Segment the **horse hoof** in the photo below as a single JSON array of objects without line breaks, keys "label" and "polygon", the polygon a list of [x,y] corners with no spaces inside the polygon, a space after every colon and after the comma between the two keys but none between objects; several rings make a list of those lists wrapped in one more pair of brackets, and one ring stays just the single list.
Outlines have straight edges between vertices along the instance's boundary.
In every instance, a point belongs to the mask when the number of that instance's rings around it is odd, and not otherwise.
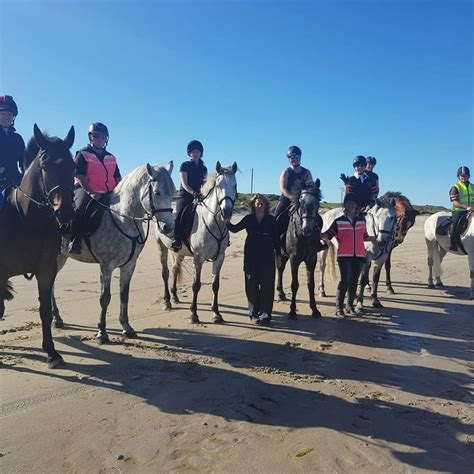
[{"label": "horse hoof", "polygon": [[435,287],[435,285],[433,284],[428,284],[428,288],[430,289],[434,289]]},{"label": "horse hoof", "polygon": [[200,322],[199,318],[197,317],[199,316],[191,315],[189,319],[189,322],[192,324],[199,324]]},{"label": "horse hoof", "polygon": [[291,320],[297,320],[298,318],[297,319],[297,314],[293,312],[290,312],[288,315],[288,319]]},{"label": "horse hoof", "polygon": [[388,287],[386,293],[389,295],[394,295],[395,293],[393,289],[394,288]]},{"label": "horse hoof", "polygon": [[133,339],[138,337],[136,332],[132,329],[127,331],[122,331],[122,335],[124,338],[128,338]]},{"label": "horse hoof", "polygon": [[163,310],[166,311],[170,311],[172,310],[172,306],[170,302],[165,302],[162,307]]},{"label": "horse hoof", "polygon": [[326,292],[324,291],[320,291],[319,293],[319,297],[323,297],[323,298],[327,297]]},{"label": "horse hoof", "polygon": [[381,302],[377,299],[372,301],[372,306],[375,308],[383,308],[383,306]]},{"label": "horse hoof", "polygon": [[108,334],[104,333],[106,334],[98,334],[96,337],[96,338],[100,344],[105,344],[110,342],[110,340]]},{"label": "horse hoof", "polygon": [[441,288],[439,287],[444,287],[444,285],[442,281],[437,282],[435,283],[435,287]]},{"label": "horse hoof", "polygon": [[287,301],[287,298],[285,294],[283,293],[279,293],[279,301]]},{"label": "horse hoof", "polygon": [[55,328],[61,329],[65,327],[64,322],[62,319],[55,319],[53,322]]},{"label": "horse hoof", "polygon": [[173,296],[172,299],[172,303],[175,304],[180,304],[180,301],[178,297],[177,296]]},{"label": "horse hoof", "polygon": [[314,309],[311,316],[313,319],[317,319],[321,317],[322,316],[319,310],[315,309],[315,311]]},{"label": "horse hoof", "polygon": [[48,367],[51,369],[56,369],[65,366],[65,363],[63,359],[59,354],[58,356],[52,357],[48,357],[47,361],[48,363]]},{"label": "horse hoof", "polygon": [[213,319],[213,323],[216,324],[224,324],[225,322],[223,318],[222,317],[222,316],[218,318],[214,317]]}]

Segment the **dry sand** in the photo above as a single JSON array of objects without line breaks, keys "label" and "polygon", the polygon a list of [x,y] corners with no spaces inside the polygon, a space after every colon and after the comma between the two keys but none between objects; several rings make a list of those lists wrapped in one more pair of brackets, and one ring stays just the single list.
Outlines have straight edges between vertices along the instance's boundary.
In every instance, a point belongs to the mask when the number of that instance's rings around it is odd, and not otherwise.
[{"label": "dry sand", "polygon": [[298,303],[299,321],[287,321],[288,303],[276,303],[272,328],[259,328],[248,321],[243,286],[242,261],[243,233],[234,236],[224,264],[220,295],[221,311],[227,323],[221,326],[211,324],[210,264],[206,265],[200,299],[201,326],[188,324],[191,276],[188,271],[180,294],[182,301],[171,313],[161,310],[162,274],[154,241],[150,240],[141,256],[131,285],[130,320],[140,338],[122,341],[118,319],[118,280],[115,276],[108,322],[111,345],[99,345],[94,339],[99,312],[99,267],[70,261],[57,279],[57,296],[67,328],[53,331],[56,347],[66,360],[66,369],[48,370],[42,346],[35,284],[15,277],[16,299],[8,304],[5,317],[0,323],[1,339],[0,472],[246,472],[401,472],[428,471],[471,472],[474,464],[472,392],[473,302],[467,301],[469,280],[467,258],[447,255],[444,265],[444,289],[428,290],[421,217],[393,258],[393,277],[396,295],[387,297],[384,283],[379,290],[385,310],[368,309],[366,316],[345,321],[334,319],[334,283],[327,285],[328,298],[316,298],[324,318],[311,320],[303,269]]}]

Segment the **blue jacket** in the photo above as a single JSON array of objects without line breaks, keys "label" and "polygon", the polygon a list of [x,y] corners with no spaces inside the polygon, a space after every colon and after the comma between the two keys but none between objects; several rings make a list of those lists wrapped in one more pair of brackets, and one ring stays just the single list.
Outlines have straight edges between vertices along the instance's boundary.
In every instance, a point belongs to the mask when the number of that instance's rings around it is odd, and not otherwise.
[{"label": "blue jacket", "polygon": [[4,168],[5,170],[2,174],[6,180],[8,180],[9,184],[19,184],[22,174],[24,170],[23,165],[23,157],[25,149],[25,144],[22,137],[16,132],[14,127],[10,127],[6,134],[3,128],[0,127],[0,168]]}]

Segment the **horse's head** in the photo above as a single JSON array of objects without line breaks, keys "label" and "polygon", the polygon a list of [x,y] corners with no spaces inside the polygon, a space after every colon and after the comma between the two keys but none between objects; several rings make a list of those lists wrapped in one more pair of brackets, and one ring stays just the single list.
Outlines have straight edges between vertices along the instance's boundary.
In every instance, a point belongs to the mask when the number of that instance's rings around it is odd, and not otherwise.
[{"label": "horse's head", "polygon": [[[40,198],[41,202],[52,209],[57,220],[60,224],[68,223],[74,215],[73,202],[73,186],[75,170],[75,165],[70,150],[73,144],[75,135],[74,128],[72,126],[64,140],[54,137],[50,137],[42,133],[35,123],[34,128],[34,140],[30,141],[26,154],[31,153],[32,161],[26,173],[38,173],[40,180]],[[38,196],[38,192],[28,188],[22,181],[21,189],[28,197]],[[30,179],[27,183],[33,183]]]},{"label": "horse's head", "polygon": [[306,237],[313,234],[319,220],[317,218],[319,210],[321,198],[320,184],[320,180],[316,178],[316,181],[308,185],[299,193],[297,205],[297,214],[301,220],[301,233]]},{"label": "horse's head", "polygon": [[166,166],[153,166],[149,164],[146,165],[148,177],[148,181],[142,191],[140,199],[143,206],[148,216],[156,218],[157,225],[163,234],[170,234],[174,229],[174,220],[172,214],[172,200],[176,190],[173,182],[171,178],[171,174],[173,167],[173,163],[171,160]]},{"label": "horse's head", "polygon": [[394,206],[395,202],[392,200],[387,203],[376,199],[374,206],[368,211],[368,216],[371,223],[369,223],[368,228],[369,233],[372,232],[376,236],[378,245],[382,251],[387,251],[394,242],[396,227],[396,215]]},{"label": "horse's head", "polygon": [[217,201],[222,218],[226,221],[230,221],[232,215],[237,192],[237,184],[235,174],[238,170],[236,161],[230,167],[223,167],[218,160],[216,164],[216,175],[214,185]]},{"label": "horse's head", "polygon": [[401,244],[406,236],[409,229],[414,225],[416,217],[420,213],[413,208],[408,198],[399,192],[387,192],[381,197],[381,201],[385,203],[389,203],[394,206],[396,214],[396,219],[397,221],[395,239],[397,245]]}]

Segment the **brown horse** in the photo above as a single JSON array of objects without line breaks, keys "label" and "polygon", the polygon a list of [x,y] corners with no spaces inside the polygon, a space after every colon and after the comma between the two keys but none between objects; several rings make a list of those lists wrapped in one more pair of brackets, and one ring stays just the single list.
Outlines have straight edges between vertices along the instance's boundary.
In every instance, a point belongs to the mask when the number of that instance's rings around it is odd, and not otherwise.
[{"label": "brown horse", "polygon": [[59,225],[69,222],[74,215],[73,204],[73,183],[75,167],[70,151],[74,138],[73,126],[64,140],[54,137],[44,136],[35,123],[34,128],[34,138],[30,140],[25,155],[25,163],[29,164],[19,186],[7,191],[4,205],[0,212],[0,319],[4,314],[5,309],[4,300],[13,299],[12,286],[7,278],[17,275],[36,277],[38,287],[43,337],[42,347],[48,353],[48,363],[51,368],[55,368],[65,363],[55,349],[51,332],[52,313],[51,292],[57,272],[57,258],[60,253],[61,238]]},{"label": "brown horse", "polygon": [[385,263],[386,279],[386,290],[388,294],[395,294],[392,285],[390,276],[391,266],[391,254],[394,248],[403,243],[409,229],[414,225],[416,217],[419,213],[418,211],[414,209],[408,198],[399,192],[387,192],[379,199],[382,201],[389,201],[394,198],[395,202],[394,208],[395,207],[397,223],[395,238],[395,243],[391,250]]}]

